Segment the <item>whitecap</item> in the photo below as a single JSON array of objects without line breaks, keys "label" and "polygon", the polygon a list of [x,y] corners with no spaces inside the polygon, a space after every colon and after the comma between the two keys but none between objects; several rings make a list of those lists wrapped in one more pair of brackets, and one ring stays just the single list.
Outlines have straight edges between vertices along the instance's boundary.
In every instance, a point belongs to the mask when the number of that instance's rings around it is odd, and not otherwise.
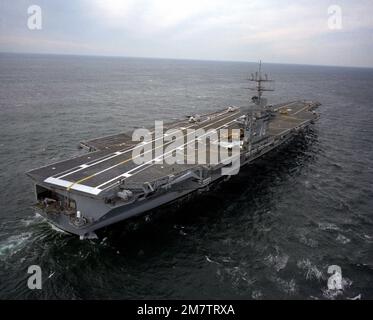
[{"label": "whitecap", "polygon": [[351,240],[343,235],[342,234],[338,234],[338,237],[335,239],[339,242],[343,244],[346,244],[350,242]]},{"label": "whitecap", "polygon": [[41,215],[35,212],[35,215],[32,217],[26,218],[21,220],[21,223],[25,226],[27,227],[35,223],[37,223],[44,219]]},{"label": "whitecap", "polygon": [[319,223],[318,225],[319,229],[324,230],[339,230],[339,229],[335,224],[331,223]]},{"label": "whitecap", "polygon": [[312,264],[310,260],[308,259],[304,259],[297,262],[297,267],[305,271],[305,274],[306,280],[310,280],[315,279],[320,280],[323,276],[322,272],[318,270],[317,266]]},{"label": "whitecap", "polygon": [[263,295],[261,291],[257,290],[254,290],[252,293],[251,297],[256,300],[261,299]]},{"label": "whitecap", "polygon": [[285,254],[283,255],[275,254],[277,255],[273,255],[269,254],[264,260],[265,261],[267,265],[274,267],[274,269],[278,272],[286,267],[287,263],[289,259],[289,256]]},{"label": "whitecap", "polygon": [[18,235],[15,235],[11,236],[0,243],[0,256],[5,256],[12,255],[16,253],[23,248],[24,244],[29,240],[32,234],[31,232],[25,232],[27,233],[22,233]]},{"label": "whitecap", "polygon": [[48,223],[53,230],[64,234],[68,234],[67,232],[59,228],[53,224],[52,223]]},{"label": "whitecap", "polygon": [[212,260],[207,256],[205,256],[205,257],[207,261],[207,262],[211,263],[220,264],[217,262]]},{"label": "whitecap", "polygon": [[318,245],[318,241],[311,238],[307,238],[306,235],[302,234],[301,234],[300,238],[300,242],[312,248],[316,248]]}]

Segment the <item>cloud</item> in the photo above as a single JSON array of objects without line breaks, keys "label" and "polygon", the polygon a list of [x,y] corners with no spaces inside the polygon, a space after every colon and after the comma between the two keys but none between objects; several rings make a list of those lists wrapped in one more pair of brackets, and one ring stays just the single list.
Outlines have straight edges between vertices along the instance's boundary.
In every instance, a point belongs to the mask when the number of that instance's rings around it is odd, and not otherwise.
[{"label": "cloud", "polygon": [[[335,60],[342,64],[373,65],[373,58],[369,57],[368,52],[373,49],[373,20],[371,16],[373,5],[372,0],[337,0],[330,3],[320,0],[225,0],[59,0],[52,1],[40,0],[45,16],[42,34],[43,46],[39,44],[41,37],[24,30],[24,21],[12,20],[6,34],[2,29],[2,34],[14,38],[19,37],[20,41],[3,41],[4,48],[22,48],[22,41],[28,42],[28,48],[32,48],[32,41],[36,41],[34,51],[41,47],[49,51],[60,51],[64,42],[69,53],[87,53],[90,49],[92,54],[98,54],[177,58],[247,60],[268,59],[279,62],[316,63],[333,64]],[[337,4],[342,8],[343,18],[343,30],[330,30],[328,26],[328,8],[329,4]],[[26,10],[19,4],[6,6],[3,15],[22,17],[24,19]],[[27,5],[28,1],[23,1],[22,6]],[[21,11],[15,16],[16,8]]]},{"label": "cloud", "polygon": [[151,34],[155,32],[159,32],[176,27],[184,22],[194,18],[203,16],[212,11],[217,6],[219,6],[219,0],[187,0],[189,1],[161,0],[157,1],[153,0],[84,0],[90,12],[99,24],[110,29],[123,30]]}]

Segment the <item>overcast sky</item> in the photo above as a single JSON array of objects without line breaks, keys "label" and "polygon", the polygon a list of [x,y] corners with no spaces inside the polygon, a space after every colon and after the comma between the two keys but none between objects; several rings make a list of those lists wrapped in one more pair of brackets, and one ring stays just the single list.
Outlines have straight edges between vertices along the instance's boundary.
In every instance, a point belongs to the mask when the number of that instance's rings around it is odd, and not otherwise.
[{"label": "overcast sky", "polygon": [[[373,0],[311,0],[132,0],[0,0],[0,52],[20,52],[98,55],[222,60],[255,61],[261,59],[267,62],[356,66],[366,66],[373,67]],[[29,30],[27,23],[28,15],[27,8],[34,4],[42,8],[42,30]],[[342,29],[333,29],[329,28],[330,16],[327,8],[332,5],[338,5],[342,10]]]}]

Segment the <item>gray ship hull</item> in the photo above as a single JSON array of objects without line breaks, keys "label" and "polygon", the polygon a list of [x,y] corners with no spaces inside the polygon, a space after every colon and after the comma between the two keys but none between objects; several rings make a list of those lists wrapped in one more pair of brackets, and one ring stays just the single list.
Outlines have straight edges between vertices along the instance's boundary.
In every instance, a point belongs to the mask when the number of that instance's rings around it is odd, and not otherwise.
[{"label": "gray ship hull", "polygon": [[[241,167],[261,157],[270,151],[283,145],[318,119],[318,115],[314,110],[321,104],[310,101],[297,101],[274,106],[267,106],[266,99],[262,97],[263,91],[273,91],[263,85],[272,82],[267,76],[262,76],[260,63],[259,71],[248,80],[256,83],[257,96],[252,97],[252,104],[241,108],[231,106],[218,112],[202,115],[192,115],[183,120],[167,124],[158,131],[156,121],[154,131],[146,130],[141,143],[134,142],[131,135],[123,133],[80,142],[80,146],[89,151],[87,154],[32,170],[27,173],[34,182],[36,203],[34,209],[59,228],[79,236],[83,239],[96,237],[95,231],[102,228],[138,215],[196,192],[208,190],[211,185],[221,179],[228,179],[232,175],[238,174]],[[139,162],[139,150],[148,157],[146,161]],[[173,156],[175,161],[166,161]]]},{"label": "gray ship hull", "polygon": [[[199,193],[208,192],[210,187],[214,184],[224,179],[229,179],[230,177],[221,176],[220,173],[216,173],[208,184],[202,186],[198,185],[184,189],[179,187],[179,190],[167,192],[154,198],[150,197],[141,203],[134,203],[130,205],[122,205],[115,208],[108,208],[109,211],[99,220],[89,225],[85,224],[79,227],[79,224],[75,224],[68,216],[59,214],[55,215],[48,214],[44,211],[35,206],[36,212],[44,217],[59,228],[70,233],[79,235],[81,237],[91,239],[96,238],[95,231],[119,222],[145,213],[151,210],[167,204],[184,198],[193,193]],[[241,168],[254,161],[258,158],[263,156],[267,153],[287,143],[295,137],[292,135],[288,137],[284,138],[281,142],[263,151],[260,156],[255,157],[242,164]],[[97,210],[97,204],[90,199],[84,208],[87,212]]]},{"label": "gray ship hull", "polygon": [[[129,160],[131,156],[127,155],[128,159],[121,157],[129,150],[133,149],[133,144],[129,136],[125,134],[120,134],[82,142],[81,146],[91,151],[86,155],[57,163],[27,172],[35,184],[35,194],[37,202],[34,206],[36,211],[57,227],[70,233],[78,235],[82,238],[94,238],[96,230],[130,218],[171,202],[185,197],[194,192],[205,192],[213,183],[230,177],[221,175],[221,168],[225,165],[207,166],[194,165],[160,166],[153,164],[139,170]],[[308,101],[298,101],[290,103],[271,107],[271,116],[265,118],[267,123],[258,121],[257,128],[258,132],[266,131],[261,137],[257,135],[248,142],[247,147],[242,148],[239,156],[241,167],[256,160],[272,150],[276,149],[285,144],[318,119],[314,109],[318,107],[319,103]],[[202,126],[215,128],[231,126],[237,126],[237,121],[247,114],[248,110],[244,108],[233,111],[227,110],[203,116],[208,120],[192,125],[197,128]],[[170,128],[184,128],[189,122],[181,120],[180,122],[169,124]],[[124,190],[131,196],[122,200],[117,197],[118,190]],[[113,176],[121,176],[124,172],[136,172],[132,175],[127,174],[125,178],[113,180]],[[110,172],[111,168],[116,169],[114,173]],[[46,204],[46,199],[53,202]],[[101,191],[96,195],[96,189]],[[68,184],[64,183],[69,177]]]}]

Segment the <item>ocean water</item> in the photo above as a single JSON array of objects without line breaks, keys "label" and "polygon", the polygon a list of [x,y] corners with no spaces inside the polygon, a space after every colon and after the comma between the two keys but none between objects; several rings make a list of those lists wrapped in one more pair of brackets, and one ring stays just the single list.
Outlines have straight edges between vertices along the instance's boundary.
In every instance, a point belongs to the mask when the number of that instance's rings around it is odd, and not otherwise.
[{"label": "ocean water", "polygon": [[[276,91],[267,95],[271,104],[299,99],[313,99],[321,102],[320,119],[309,131],[291,144],[241,171],[240,175],[223,184],[218,185],[209,193],[177,206],[166,207],[138,218],[109,227],[99,233],[100,240],[84,241],[55,229],[30,209],[33,199],[32,183],[24,173],[33,168],[80,154],[77,145],[80,140],[131,130],[136,127],[153,125],[153,120],[173,120],[188,114],[213,111],[229,105],[245,105],[250,97],[245,78],[258,67],[251,63],[37,55],[0,54],[0,182],[0,299],[88,299],[196,298],[281,299],[373,299],[373,70],[347,68],[266,64],[264,68],[276,81]],[[343,290],[336,292],[327,289],[329,265],[339,265],[342,271]],[[28,266],[37,264],[43,269],[42,290],[28,290]]]}]

